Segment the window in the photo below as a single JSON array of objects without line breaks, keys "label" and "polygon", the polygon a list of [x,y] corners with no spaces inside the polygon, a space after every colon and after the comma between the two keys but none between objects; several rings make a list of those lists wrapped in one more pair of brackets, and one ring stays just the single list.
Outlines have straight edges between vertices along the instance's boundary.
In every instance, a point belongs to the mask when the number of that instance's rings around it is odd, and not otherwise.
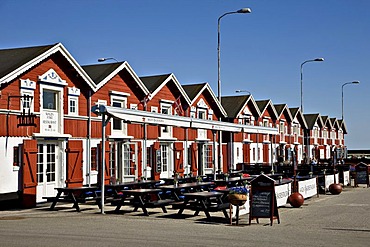
[{"label": "window", "polygon": [[168,149],[169,149],[168,145],[160,145],[161,147],[161,162],[162,166],[161,168],[161,172],[167,172],[168,170]]},{"label": "window", "polygon": [[152,106],[151,108],[151,112],[158,113],[158,107],[156,107]]},{"label": "window", "polygon": [[97,147],[92,147],[91,150],[91,169],[92,171],[96,171],[97,169]]},{"label": "window", "polygon": [[242,124],[247,125],[251,125],[251,121],[250,116],[247,116],[242,119]]},{"label": "window", "polygon": [[162,104],[161,107],[161,113],[164,114],[170,115],[172,114],[171,109],[171,105],[166,104]]},{"label": "window", "polygon": [[20,147],[16,146],[14,147],[13,148],[13,166],[20,166],[19,155],[19,148]]},{"label": "window", "polygon": [[70,95],[69,100],[69,114],[72,115],[78,115],[78,98],[76,97],[71,97]]},{"label": "window", "polygon": [[280,122],[279,125],[279,129],[280,133],[284,134],[285,126],[284,127],[284,122]]},{"label": "window", "polygon": [[56,106],[57,100],[57,92],[55,91],[48,90],[44,90],[43,93],[43,109],[56,110],[57,110],[57,104]]},{"label": "window", "polygon": [[43,164],[44,166],[43,157],[44,157],[43,152],[43,145],[38,144],[37,147],[38,147],[37,160],[37,182],[39,183],[43,183]]},{"label": "window", "polygon": [[263,122],[263,127],[268,127],[269,125],[269,120],[268,119],[264,119]]},{"label": "window", "polygon": [[206,119],[206,110],[200,109],[198,111],[198,118],[201,119]]},{"label": "window", "polygon": [[204,148],[204,159],[205,157],[204,163],[204,167],[207,168],[211,168],[213,167],[212,156],[212,145],[205,145]]},{"label": "window", "polygon": [[130,104],[130,109],[134,110],[138,110],[138,105],[136,104]]},{"label": "window", "polygon": [[[161,104],[161,112],[162,114],[171,115],[172,113],[172,108],[170,104]],[[167,133],[168,134],[170,133],[170,129],[169,126],[164,126],[163,129],[163,133]]]},{"label": "window", "polygon": [[80,89],[79,89],[75,87],[69,87],[68,90],[68,114],[73,115],[78,115],[78,98],[80,95]]},{"label": "window", "polygon": [[[110,104],[114,107],[121,108],[126,108],[126,103],[125,98],[119,97],[112,97],[111,101],[112,103]],[[120,119],[113,118],[112,123],[113,132],[114,131],[122,131],[125,129],[124,126],[123,121]]]}]

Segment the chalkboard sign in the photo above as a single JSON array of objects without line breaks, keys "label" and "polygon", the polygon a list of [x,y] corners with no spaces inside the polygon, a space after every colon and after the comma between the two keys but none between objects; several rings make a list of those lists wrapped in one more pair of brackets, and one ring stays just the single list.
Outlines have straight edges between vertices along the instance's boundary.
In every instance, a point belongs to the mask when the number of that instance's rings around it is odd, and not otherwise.
[{"label": "chalkboard sign", "polygon": [[271,213],[272,205],[271,207],[272,192],[270,191],[255,191],[255,193],[253,193],[253,199],[251,203],[252,205],[251,204],[252,215],[255,217],[260,217],[269,218]]},{"label": "chalkboard sign", "polygon": [[252,219],[256,219],[259,224],[258,218],[270,218],[270,222],[272,226],[273,219],[277,219],[279,224],[280,223],[275,192],[275,181],[266,175],[263,174],[251,181],[250,204],[249,225]]},{"label": "chalkboard sign", "polygon": [[368,175],[367,171],[357,171],[356,178],[356,184],[368,184]]}]

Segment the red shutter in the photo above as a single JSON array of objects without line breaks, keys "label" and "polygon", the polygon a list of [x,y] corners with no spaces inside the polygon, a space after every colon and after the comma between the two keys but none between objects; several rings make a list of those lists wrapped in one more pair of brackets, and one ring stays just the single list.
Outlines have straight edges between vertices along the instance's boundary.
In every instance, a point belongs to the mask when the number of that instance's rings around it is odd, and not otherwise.
[{"label": "red shutter", "polygon": [[[105,167],[105,171],[104,182],[105,184],[109,184],[111,179],[109,162],[110,154],[110,150],[109,141],[105,141],[104,145],[105,145]],[[99,176],[98,180],[99,182],[97,183],[101,184],[102,170],[102,142],[100,142],[100,144],[98,146],[99,157],[99,161],[98,176]]]},{"label": "red shutter", "polygon": [[269,158],[269,144],[263,144],[263,158],[262,163],[264,164],[268,164],[270,163]]},{"label": "red shutter", "polygon": [[184,150],[183,143],[181,142],[175,142],[175,153],[174,158],[175,156],[175,168],[174,166],[175,172],[176,172],[183,176],[184,171],[183,156]]},{"label": "red shutter", "polygon": [[81,187],[83,184],[83,144],[82,140],[69,140],[67,144],[67,150],[66,148],[67,158],[67,177],[66,181],[67,187]]},{"label": "red shutter", "polygon": [[250,163],[250,144],[248,143],[244,144],[243,145],[243,162],[246,163]]},{"label": "red shutter", "polygon": [[[137,149],[138,153],[137,151],[136,164],[137,164],[136,166],[137,172],[138,170],[138,176],[140,177],[144,175],[142,174],[141,174],[143,169],[142,166],[143,166],[142,159],[142,147],[141,142],[137,142]],[[146,167],[144,164],[144,169],[146,169]],[[146,157],[143,158],[146,159]]]},{"label": "red shutter", "polygon": [[[222,144],[222,168],[220,164],[219,165],[219,170],[220,170],[225,173],[227,173],[229,169],[230,159],[230,153],[228,148],[228,144]],[[215,160],[216,158],[215,162],[216,162],[217,158],[216,156]],[[212,151],[213,153],[213,148]]]},{"label": "red shutter", "polygon": [[22,155],[23,157],[22,176],[23,180],[23,184],[22,191],[23,189],[22,203],[22,207],[27,208],[31,208],[36,206],[36,195],[37,177],[36,172],[37,174],[37,140],[23,140],[23,151]]},{"label": "red shutter", "polygon": [[196,144],[195,142],[191,144],[191,170],[193,174],[193,175],[197,175],[198,168],[197,167],[197,160],[198,154],[197,156],[198,147],[197,142]]}]

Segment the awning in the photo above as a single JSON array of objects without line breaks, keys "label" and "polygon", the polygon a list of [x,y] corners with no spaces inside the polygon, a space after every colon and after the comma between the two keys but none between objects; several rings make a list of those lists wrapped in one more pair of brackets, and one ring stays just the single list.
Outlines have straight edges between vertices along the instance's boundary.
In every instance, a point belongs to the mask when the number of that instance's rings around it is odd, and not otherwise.
[{"label": "awning", "polygon": [[145,111],[136,110],[102,105],[97,105],[92,107],[92,112],[98,115],[104,114],[111,117],[123,120],[124,122],[144,124],[166,126],[173,126],[178,127],[189,128],[224,131],[231,132],[257,133],[264,134],[278,134],[278,130],[275,128],[255,126],[251,125],[249,126],[238,124],[226,122],[193,118],[173,115],[169,115]]}]

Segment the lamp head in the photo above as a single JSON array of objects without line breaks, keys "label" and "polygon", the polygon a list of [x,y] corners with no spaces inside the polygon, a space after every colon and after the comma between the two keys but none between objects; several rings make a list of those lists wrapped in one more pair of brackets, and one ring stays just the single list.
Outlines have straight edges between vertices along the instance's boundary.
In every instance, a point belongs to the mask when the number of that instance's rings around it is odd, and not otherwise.
[{"label": "lamp head", "polygon": [[359,84],[361,82],[359,81],[353,81],[352,84]]},{"label": "lamp head", "polygon": [[99,57],[98,62],[103,62],[107,60],[106,58],[100,58]]},{"label": "lamp head", "polygon": [[238,9],[237,13],[251,13],[251,9],[249,8],[243,8],[239,10]]},{"label": "lamp head", "polygon": [[313,60],[315,61],[324,61],[324,58],[317,58],[315,59]]}]

